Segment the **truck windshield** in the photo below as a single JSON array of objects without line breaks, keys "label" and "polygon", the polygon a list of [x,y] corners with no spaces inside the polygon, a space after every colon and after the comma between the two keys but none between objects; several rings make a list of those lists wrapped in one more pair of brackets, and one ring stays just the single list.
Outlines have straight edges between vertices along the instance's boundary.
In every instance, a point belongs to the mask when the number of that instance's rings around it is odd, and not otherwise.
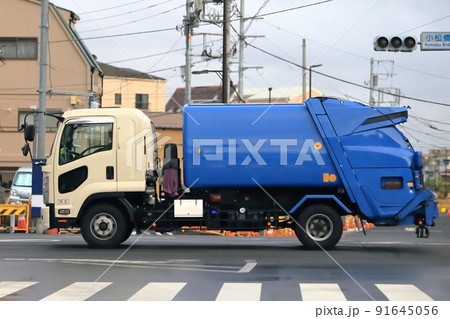
[{"label": "truck windshield", "polygon": [[107,122],[103,121],[98,122],[88,121],[75,121],[66,123],[61,138],[59,149],[59,166],[95,153],[111,150],[112,146],[112,132],[113,124],[111,121]]}]

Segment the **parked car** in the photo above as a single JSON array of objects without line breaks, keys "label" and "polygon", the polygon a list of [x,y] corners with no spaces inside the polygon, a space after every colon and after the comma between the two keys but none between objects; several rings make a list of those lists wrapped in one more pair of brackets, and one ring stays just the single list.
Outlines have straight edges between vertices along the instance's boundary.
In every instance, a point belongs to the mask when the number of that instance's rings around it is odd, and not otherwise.
[{"label": "parked car", "polygon": [[9,199],[10,197],[10,203],[16,204],[27,203],[31,197],[32,187],[32,167],[20,167],[16,172],[11,187],[10,194]]}]

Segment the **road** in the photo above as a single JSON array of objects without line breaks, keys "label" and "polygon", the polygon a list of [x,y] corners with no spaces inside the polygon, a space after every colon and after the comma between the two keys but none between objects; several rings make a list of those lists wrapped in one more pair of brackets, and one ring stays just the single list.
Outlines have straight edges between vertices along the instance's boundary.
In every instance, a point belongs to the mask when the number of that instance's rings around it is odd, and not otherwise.
[{"label": "road", "polygon": [[411,227],[378,227],[368,230],[366,237],[360,232],[346,232],[336,249],[327,252],[304,250],[295,237],[226,237],[210,235],[177,234],[173,235],[134,235],[117,249],[101,250],[88,248],[79,234],[49,235],[0,233],[0,300],[14,301],[68,300],[118,301],[139,300],[207,301],[224,300],[267,301],[292,301],[313,300],[384,301],[393,300],[450,301],[449,253],[450,243],[450,217],[443,215],[437,221],[436,227],[432,228],[428,239],[417,239]]}]

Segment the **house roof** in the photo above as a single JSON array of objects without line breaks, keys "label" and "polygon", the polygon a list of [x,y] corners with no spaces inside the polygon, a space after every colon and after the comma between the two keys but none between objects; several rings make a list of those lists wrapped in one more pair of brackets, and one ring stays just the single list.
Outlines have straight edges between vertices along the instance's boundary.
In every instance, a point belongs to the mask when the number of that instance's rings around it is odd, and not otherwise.
[{"label": "house roof", "polygon": [[182,129],[183,125],[183,114],[181,113],[177,113],[155,112],[149,112],[144,111],[144,112],[152,121],[156,129]]},{"label": "house roof", "polygon": [[[302,87],[275,87],[271,89],[270,95],[272,99],[289,99],[297,96],[302,94]],[[247,97],[249,101],[254,100],[268,99],[269,95],[269,91],[268,88],[258,88],[256,89],[250,89],[244,91],[244,97]]]},{"label": "house roof", "polygon": [[121,68],[110,65],[105,63],[99,62],[98,62],[105,76],[115,77],[134,78],[138,79],[161,80],[165,80],[165,79],[140,71],[128,68]]},{"label": "house roof", "polygon": [[[222,100],[222,85],[217,85],[215,86],[197,86],[191,88],[191,97],[192,103],[220,103]],[[180,88],[177,88],[170,98],[166,104],[166,112],[180,112],[185,104],[185,88],[184,87]],[[234,93],[233,88],[230,93],[230,98]]]},{"label": "house roof", "polygon": [[[198,103],[202,102],[204,103],[219,102],[221,99],[221,92],[222,94],[221,86],[198,86],[191,88],[191,98],[194,103]],[[177,88],[170,98],[166,104],[166,112],[180,112],[185,103],[185,88]]]}]

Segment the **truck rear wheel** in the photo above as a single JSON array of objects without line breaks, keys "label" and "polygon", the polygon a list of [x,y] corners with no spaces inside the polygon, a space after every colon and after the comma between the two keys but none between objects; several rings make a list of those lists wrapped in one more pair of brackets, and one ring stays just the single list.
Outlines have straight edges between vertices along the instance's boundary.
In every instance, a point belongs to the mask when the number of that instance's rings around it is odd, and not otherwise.
[{"label": "truck rear wheel", "polygon": [[122,213],[115,206],[104,204],[99,204],[88,209],[88,210],[82,219],[81,226],[81,233],[86,242],[93,248],[114,248],[122,243],[127,234],[128,224]]},{"label": "truck rear wheel", "polygon": [[304,210],[300,212],[296,219],[295,232],[297,237],[306,249],[317,250],[322,248],[325,249],[332,249],[339,241],[342,235],[343,229],[342,219],[335,209],[327,205],[321,204],[315,204],[308,207]]}]

